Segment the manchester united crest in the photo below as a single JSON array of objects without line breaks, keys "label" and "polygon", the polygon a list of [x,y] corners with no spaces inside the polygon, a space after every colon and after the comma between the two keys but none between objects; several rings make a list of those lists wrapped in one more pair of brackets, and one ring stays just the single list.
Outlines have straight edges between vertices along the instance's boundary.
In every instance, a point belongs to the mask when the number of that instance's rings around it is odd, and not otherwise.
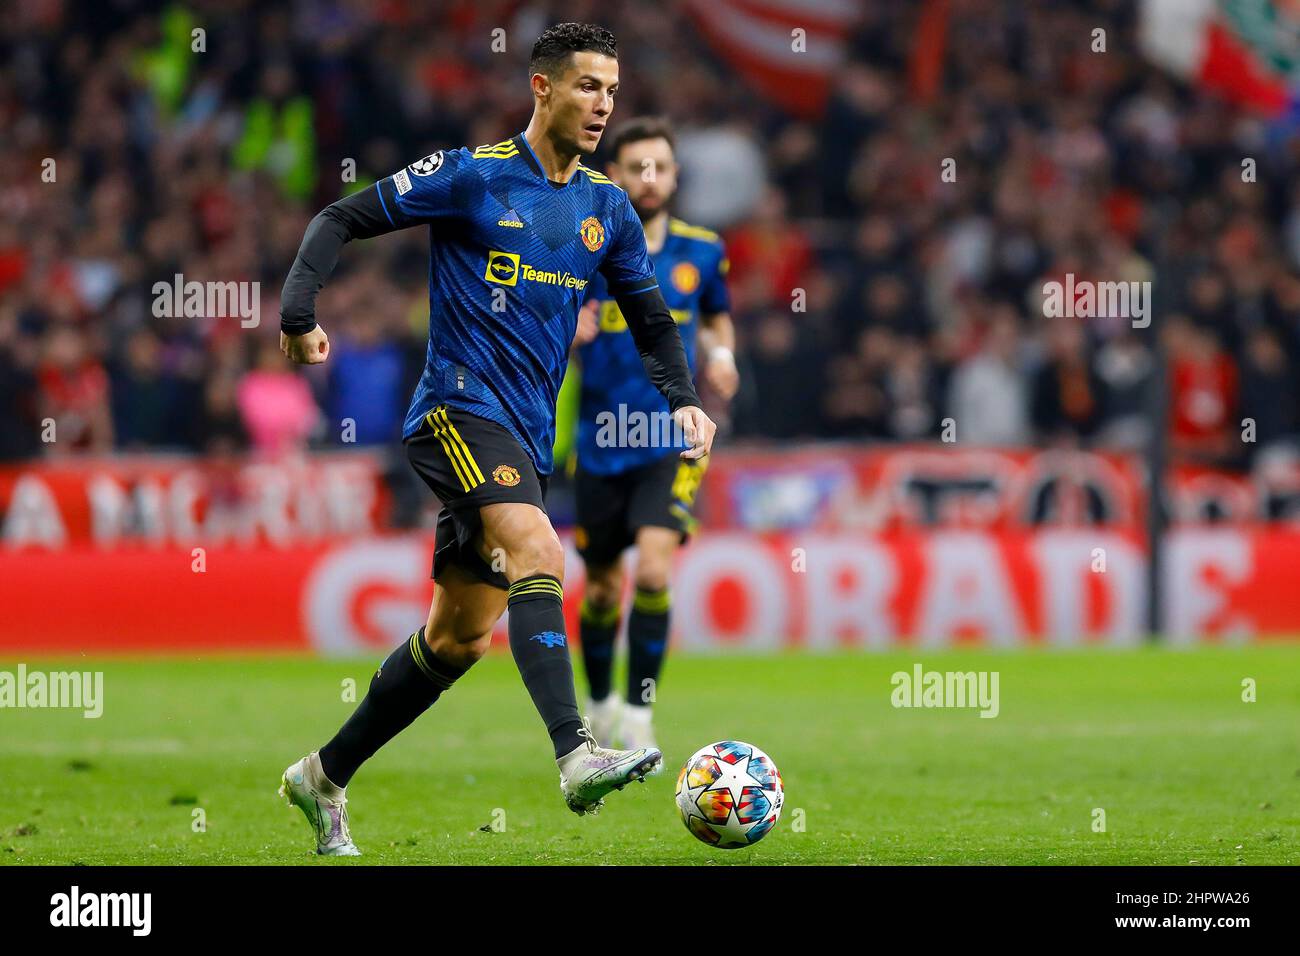
[{"label": "manchester united crest", "polygon": [[519,484],[521,477],[519,471],[512,466],[505,464],[501,464],[494,469],[492,474],[495,481],[499,484],[506,487],[513,487]]},{"label": "manchester united crest", "polygon": [[589,251],[594,252],[601,248],[605,239],[605,233],[603,225],[595,216],[588,216],[580,225],[580,235],[585,246]]},{"label": "manchester united crest", "polygon": [[689,295],[698,287],[700,280],[700,273],[698,268],[691,262],[682,261],[675,265],[671,273],[671,282],[680,293]]}]

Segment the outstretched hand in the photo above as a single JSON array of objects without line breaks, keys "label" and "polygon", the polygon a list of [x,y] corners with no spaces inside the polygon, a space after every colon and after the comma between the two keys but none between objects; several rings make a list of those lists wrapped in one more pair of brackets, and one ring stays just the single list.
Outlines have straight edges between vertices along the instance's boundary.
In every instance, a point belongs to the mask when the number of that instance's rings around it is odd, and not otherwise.
[{"label": "outstretched hand", "polygon": [[673,413],[673,419],[681,427],[685,439],[691,447],[681,452],[680,457],[684,459],[702,459],[710,453],[716,429],[716,425],[701,408],[694,406],[683,406]]}]

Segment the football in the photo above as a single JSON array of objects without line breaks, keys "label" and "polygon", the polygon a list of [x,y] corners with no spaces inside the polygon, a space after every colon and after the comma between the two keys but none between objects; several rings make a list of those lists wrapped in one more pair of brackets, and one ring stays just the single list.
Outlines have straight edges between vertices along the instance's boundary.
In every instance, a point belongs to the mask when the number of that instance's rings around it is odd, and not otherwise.
[{"label": "football", "polygon": [[697,839],[715,848],[730,849],[751,846],[768,834],[779,819],[783,801],[783,785],[778,769],[770,757],[758,748],[743,742],[729,740],[707,745],[691,756],[679,773],[676,788],[676,803],[684,824]]}]

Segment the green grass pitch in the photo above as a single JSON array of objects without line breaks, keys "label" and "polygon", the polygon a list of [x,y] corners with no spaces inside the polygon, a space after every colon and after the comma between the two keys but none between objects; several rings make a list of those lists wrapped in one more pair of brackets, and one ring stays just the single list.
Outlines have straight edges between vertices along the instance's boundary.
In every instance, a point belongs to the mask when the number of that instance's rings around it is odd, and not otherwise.
[{"label": "green grass pitch", "polygon": [[[298,659],[26,660],[29,669],[103,669],[105,709],[99,720],[57,710],[0,710],[0,864],[598,864],[1129,864],[1295,864],[1300,856],[1300,645],[1241,648],[858,654],[670,658],[661,689],[657,726],[667,765],[662,776],[609,797],[600,816],[579,818],[564,809],[547,741],[508,654],[494,653],[358,774],[349,790],[353,834],[365,855],[357,860],[317,860],[304,819],[275,795],[282,768],[329,737],[354,706],[341,700],[346,677],[363,693],[375,661]],[[719,852],[695,841],[678,820],[672,797],[677,768],[696,747],[732,736],[767,749],[783,773],[787,794],[782,821],[760,845]],[[929,670],[998,670],[1001,715],[985,720],[972,710],[895,709],[889,676],[919,661]],[[1241,699],[1245,677],[1256,682],[1256,702]],[[1105,832],[1094,832],[1095,807],[1105,811]],[[207,821],[204,833],[193,827],[197,809]]]}]

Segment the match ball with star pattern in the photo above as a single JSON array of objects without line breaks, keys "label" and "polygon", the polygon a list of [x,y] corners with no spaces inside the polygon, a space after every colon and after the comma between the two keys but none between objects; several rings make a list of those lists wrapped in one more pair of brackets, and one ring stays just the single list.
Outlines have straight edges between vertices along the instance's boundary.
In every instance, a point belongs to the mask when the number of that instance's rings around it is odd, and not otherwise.
[{"label": "match ball with star pattern", "polygon": [[700,749],[686,763],[679,775],[676,787],[676,803],[686,828],[699,840],[719,849],[733,849],[752,845],[768,834],[778,821],[783,801],[783,784],[775,763],[763,751],[744,742],[723,740]]}]

